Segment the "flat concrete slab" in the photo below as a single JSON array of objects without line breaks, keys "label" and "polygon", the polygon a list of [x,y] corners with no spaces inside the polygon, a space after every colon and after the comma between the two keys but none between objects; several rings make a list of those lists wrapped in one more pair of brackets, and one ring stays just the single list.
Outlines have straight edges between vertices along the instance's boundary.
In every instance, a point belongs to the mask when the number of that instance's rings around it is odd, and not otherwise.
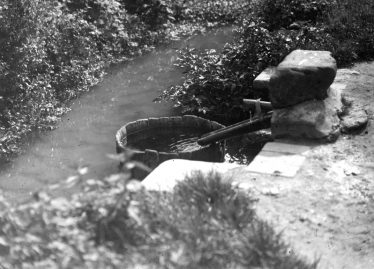
[{"label": "flat concrete slab", "polygon": [[311,148],[310,146],[304,145],[281,142],[268,142],[262,150],[248,166],[244,168],[245,171],[255,173],[264,174],[287,177],[294,177],[302,165],[306,158],[306,154]]},{"label": "flat concrete slab", "polygon": [[194,161],[179,159],[172,159],[162,163],[157,167],[142,181],[142,185],[148,190],[161,191],[172,191],[175,185],[180,181],[184,180],[186,176],[190,175],[196,171],[200,171],[204,174],[208,174],[209,172],[214,171],[223,174],[231,170],[242,166],[237,164],[229,163],[217,163],[198,161]]}]

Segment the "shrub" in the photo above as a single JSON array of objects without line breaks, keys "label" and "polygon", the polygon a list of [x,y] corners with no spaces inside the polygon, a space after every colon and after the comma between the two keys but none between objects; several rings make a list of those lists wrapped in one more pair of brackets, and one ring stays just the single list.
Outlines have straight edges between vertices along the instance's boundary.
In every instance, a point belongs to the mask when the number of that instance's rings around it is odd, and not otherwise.
[{"label": "shrub", "polygon": [[170,7],[171,7],[173,1],[153,0],[121,0],[126,10],[131,14],[135,14],[151,28],[156,29],[166,23],[174,20],[173,11]]},{"label": "shrub", "polygon": [[330,44],[331,36],[324,31],[314,27],[310,27],[295,31],[278,30],[272,32],[266,29],[262,23],[254,20],[245,20],[242,26],[237,29],[237,37],[235,41],[227,45],[221,54],[214,51],[207,51],[199,52],[193,49],[182,50],[177,65],[185,71],[185,78],[183,84],[173,86],[163,92],[160,98],[173,101],[181,108],[183,113],[192,113],[215,119],[225,124],[241,120],[250,116],[251,111],[246,111],[242,101],[243,98],[256,98],[268,99],[267,93],[255,91],[252,87],[253,81],[258,74],[267,67],[276,65],[289,53],[296,48],[305,49],[334,49]]},{"label": "shrub", "polygon": [[183,15],[184,20],[188,20],[212,23],[225,24],[240,21],[240,18],[248,16],[251,6],[251,0],[224,1],[216,0],[207,0],[205,1],[192,0],[184,2],[189,4],[181,5],[184,7],[183,11]]},{"label": "shrub", "polygon": [[[357,1],[347,0],[336,0],[332,1],[324,0],[313,1],[299,0],[278,0],[274,1],[267,0],[258,2],[256,14],[267,24],[267,28],[272,31],[277,30],[283,27],[287,29],[294,27],[299,28],[306,28],[315,27],[324,32],[323,34],[332,36],[334,38],[329,40],[330,44],[324,49],[331,49],[340,66],[348,65],[357,60],[373,59],[374,55],[373,43],[374,37],[374,6],[371,0],[361,0]],[[297,21],[297,25],[291,25]]]},{"label": "shrub", "polygon": [[229,121],[235,118],[243,117],[242,113],[243,109],[241,98],[247,91],[244,85],[240,85],[240,76],[227,67],[226,62],[229,60],[225,58],[225,54],[221,55],[212,50],[199,52],[194,49],[181,50],[181,57],[177,65],[185,70],[185,79],[183,84],[171,87],[163,92],[161,99],[170,100],[175,101],[177,106],[182,107],[182,113],[191,113],[203,115],[212,118],[219,118],[221,122]]},{"label": "shrub", "polygon": [[[238,37],[220,53],[211,51],[199,52],[195,50],[186,50],[181,52],[181,56],[177,65],[186,71],[185,79],[182,84],[173,86],[163,92],[161,99],[172,100],[187,113],[192,113],[215,119],[225,124],[234,122],[250,116],[251,111],[243,111],[242,98],[257,98],[268,99],[266,93],[256,92],[252,87],[253,79],[264,69],[269,66],[275,66],[290,52],[295,49],[320,50],[330,50],[337,61],[338,67],[347,66],[358,60],[367,60],[374,57],[374,5],[368,0],[350,1],[352,0],[327,1],[323,0],[315,1],[295,0],[291,1],[279,0],[275,1],[265,0],[257,3],[252,14],[253,18],[244,20],[243,25],[237,28]],[[290,27],[293,22],[299,22],[291,27]]]},{"label": "shrub", "polygon": [[333,10],[330,11],[329,15],[325,21],[329,33],[337,39],[340,47],[340,51],[342,55],[344,54],[351,55],[351,59],[347,59],[347,63],[352,62],[355,60],[366,60],[374,58],[374,5],[372,1],[368,0],[360,0],[356,1],[348,0],[338,0]]},{"label": "shrub", "polygon": [[81,194],[75,194],[71,199],[50,197],[45,191],[34,194],[35,200],[16,207],[7,204],[5,200],[1,200],[2,210],[0,217],[0,262],[3,268],[131,268],[142,266],[149,268],[232,268],[245,267],[252,268],[263,267],[270,268],[307,269],[316,268],[317,262],[310,264],[295,256],[288,253],[288,247],[270,225],[258,218],[253,208],[255,200],[251,198],[250,194],[232,186],[230,181],[225,181],[218,175],[212,173],[206,176],[199,174],[193,175],[177,185],[174,192],[168,193],[151,192],[145,191],[137,181],[132,181],[126,173],[111,176],[102,180],[84,180],[82,175],[69,178],[65,183],[66,187],[77,185],[81,187]]},{"label": "shrub", "polygon": [[257,10],[257,15],[267,23],[270,30],[278,29],[282,27],[287,28],[294,22],[304,21],[310,23],[315,24],[319,21],[323,20],[324,18],[332,8],[334,0],[317,0],[313,1],[303,0],[264,0],[259,2],[256,8]]},{"label": "shrub", "polygon": [[3,136],[0,150],[6,155],[18,151],[17,143],[27,134],[36,129],[43,130],[51,128],[65,109],[60,101],[67,101],[81,91],[86,90],[88,86],[97,82],[103,72],[103,61],[97,45],[90,34],[92,27],[77,14],[64,14],[62,5],[56,1],[6,0],[1,0],[0,31],[3,35],[0,61],[3,69],[0,75],[1,90],[0,94],[4,102],[0,109],[3,124],[7,127],[5,136]]},{"label": "shrub", "polygon": [[116,0],[103,1],[93,0],[72,1],[68,0],[53,1],[39,0],[35,1],[27,0],[0,0],[0,43],[2,47],[0,54],[0,133],[1,137],[0,154],[2,161],[19,152],[21,143],[28,134],[53,128],[61,115],[67,111],[66,105],[69,101],[88,89],[102,78],[105,67],[112,63],[125,60],[148,50],[154,46],[162,34],[150,32],[138,18],[128,14]]}]

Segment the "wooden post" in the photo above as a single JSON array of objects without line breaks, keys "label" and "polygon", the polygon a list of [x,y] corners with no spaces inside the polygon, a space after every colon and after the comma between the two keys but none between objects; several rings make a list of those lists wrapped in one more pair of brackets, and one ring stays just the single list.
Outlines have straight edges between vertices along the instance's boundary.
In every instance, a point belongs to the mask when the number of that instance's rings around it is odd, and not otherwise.
[{"label": "wooden post", "polygon": [[261,109],[269,111],[273,109],[273,108],[270,102],[260,101],[259,101],[255,99],[243,99],[243,103],[251,107],[251,108],[255,108],[255,107],[258,102],[261,108]]}]

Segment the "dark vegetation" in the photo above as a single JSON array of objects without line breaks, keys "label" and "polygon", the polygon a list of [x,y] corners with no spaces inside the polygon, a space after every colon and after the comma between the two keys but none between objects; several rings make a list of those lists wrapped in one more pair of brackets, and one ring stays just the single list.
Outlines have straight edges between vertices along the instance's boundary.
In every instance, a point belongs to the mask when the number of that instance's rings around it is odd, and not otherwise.
[{"label": "dark vegetation", "polygon": [[244,19],[240,27],[236,28],[237,36],[235,41],[227,45],[223,52],[209,51],[199,51],[192,49],[187,49],[182,51],[177,65],[186,71],[185,79],[183,83],[165,90],[159,99],[173,100],[177,106],[182,107],[184,113],[199,115],[217,120],[225,124],[229,124],[249,117],[251,112],[244,109],[242,98],[261,98],[265,100],[269,97],[263,92],[256,92],[252,87],[253,80],[266,66],[276,65],[290,52],[295,49],[330,50],[336,59],[339,67],[350,65],[355,61],[370,60],[374,59],[374,3],[369,0],[319,0],[315,1],[301,0],[263,0],[254,2],[250,13]]},{"label": "dark vegetation", "polygon": [[316,263],[309,264],[289,252],[289,246],[284,243],[281,238],[268,224],[257,217],[253,208],[254,202],[250,194],[232,186],[230,182],[224,180],[217,174],[206,175],[196,174],[177,185],[172,193],[149,192],[143,189],[138,181],[131,180],[127,173],[110,176],[103,180],[82,180],[82,176],[72,177],[65,182],[66,186],[78,185],[82,190],[81,194],[74,195],[71,199],[63,198],[52,198],[42,191],[35,195],[38,200],[11,210],[3,209],[0,218],[0,263],[3,268],[248,268],[307,269],[316,268]]}]

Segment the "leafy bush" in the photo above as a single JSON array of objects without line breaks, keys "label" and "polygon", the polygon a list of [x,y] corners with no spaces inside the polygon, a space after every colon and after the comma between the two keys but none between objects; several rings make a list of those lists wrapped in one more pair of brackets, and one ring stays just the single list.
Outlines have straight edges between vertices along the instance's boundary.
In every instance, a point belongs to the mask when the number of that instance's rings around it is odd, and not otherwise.
[{"label": "leafy bush", "polygon": [[191,113],[203,115],[206,117],[215,117],[221,118],[221,121],[231,120],[226,118],[226,114],[232,116],[232,118],[239,117],[243,109],[240,97],[243,95],[243,91],[246,91],[245,86],[240,84],[240,77],[226,66],[227,59],[222,55],[218,54],[213,50],[199,52],[193,49],[188,49],[181,51],[181,57],[177,65],[185,70],[185,80],[183,84],[174,86],[164,91],[161,97],[163,99],[175,101],[178,106],[182,107],[182,113]]},{"label": "leafy bush", "polygon": [[131,14],[135,14],[150,27],[154,29],[170,21],[174,20],[173,14],[173,10],[169,6],[171,5],[170,1],[156,0],[121,0],[126,10]]},{"label": "leafy bush", "polygon": [[[220,121],[225,124],[230,123],[249,117],[251,111],[243,111],[242,98],[261,98],[267,100],[268,96],[263,92],[256,92],[252,87],[253,79],[264,69],[269,66],[275,66],[290,52],[295,49],[320,50],[330,50],[337,61],[338,67],[346,66],[357,60],[366,60],[374,58],[374,5],[368,0],[350,1],[352,0],[330,1],[321,0],[317,1],[296,0],[290,1],[281,0],[273,1],[264,0],[257,3],[254,10],[251,14],[253,18],[244,20],[241,27],[236,28],[238,33],[237,38],[220,53],[210,51],[200,52],[193,50],[182,51],[177,65],[186,71],[185,79],[182,84],[173,86],[162,93],[161,99],[172,100],[187,113],[199,114]],[[298,24],[291,25],[294,21]]]},{"label": "leafy bush", "polygon": [[350,0],[336,0],[332,1],[324,0],[313,1],[299,0],[279,0],[273,1],[269,0],[259,1],[257,8],[257,15],[266,23],[269,30],[278,30],[282,27],[287,29],[296,28],[302,28],[307,29],[314,26],[320,30],[321,37],[328,34],[334,38],[329,40],[330,44],[326,49],[333,47],[332,51],[337,59],[340,65],[346,65],[358,60],[372,59],[374,56],[373,42],[374,38],[374,6],[371,0],[360,0],[356,1]]},{"label": "leafy bush", "polygon": [[249,193],[232,186],[229,181],[225,181],[218,175],[212,173],[206,176],[195,174],[177,185],[172,193],[149,192],[143,189],[138,181],[132,181],[127,172],[111,176],[102,180],[84,180],[82,175],[71,177],[66,181],[66,185],[71,187],[77,184],[82,188],[81,194],[75,194],[71,199],[63,198],[52,198],[43,191],[34,195],[36,200],[16,207],[11,206],[2,201],[3,208],[0,217],[0,262],[3,268],[134,268],[138,266],[149,268],[236,268],[241,267],[256,268],[263,267],[270,268],[305,269],[316,268],[317,263],[309,264],[288,252],[288,247],[269,225],[257,217],[253,208],[254,202]]},{"label": "leafy bush", "polygon": [[263,0],[258,2],[257,9],[257,14],[267,23],[270,30],[278,29],[282,27],[287,28],[293,23],[303,21],[315,24],[323,19],[328,13],[332,8],[334,0],[317,0],[313,1],[303,0]]},{"label": "leafy bush", "polygon": [[360,0],[356,1],[348,0],[339,0],[331,11],[325,21],[329,33],[334,36],[341,49],[340,50],[341,54],[351,55],[350,63],[356,60],[363,60],[374,59],[374,5],[372,1],[368,0]]},{"label": "leafy bush", "polygon": [[266,92],[256,92],[252,87],[253,81],[258,74],[267,67],[276,65],[289,53],[296,48],[309,49],[334,49],[330,44],[331,36],[326,32],[314,27],[293,31],[280,30],[272,32],[266,29],[262,23],[255,20],[245,20],[242,26],[237,29],[237,37],[235,41],[227,45],[221,54],[214,51],[200,51],[189,49],[182,51],[176,65],[184,70],[185,76],[183,84],[173,86],[163,92],[160,98],[173,101],[181,108],[183,113],[192,113],[215,119],[226,124],[241,120],[250,116],[251,111],[246,111],[242,101],[243,98],[256,98],[269,99]]},{"label": "leafy bush", "polygon": [[66,110],[63,104],[81,92],[87,90],[89,86],[97,83],[103,74],[105,60],[109,53],[101,49],[94,33],[97,28],[82,19],[81,14],[77,13],[66,13],[63,5],[56,1],[6,0],[1,0],[0,31],[3,35],[0,59],[2,70],[0,77],[1,88],[0,97],[4,100],[3,105],[0,109],[1,121],[6,129],[0,145],[2,156],[17,152],[20,141],[29,133],[33,131],[50,129]]},{"label": "leafy bush", "polygon": [[240,18],[247,16],[251,8],[251,0],[224,1],[218,0],[208,0],[204,1],[194,0],[190,0],[188,1],[183,1],[183,3],[178,6],[182,7],[181,12],[179,13],[183,20],[206,22],[216,24],[214,23],[222,24],[233,23],[241,20]]}]

